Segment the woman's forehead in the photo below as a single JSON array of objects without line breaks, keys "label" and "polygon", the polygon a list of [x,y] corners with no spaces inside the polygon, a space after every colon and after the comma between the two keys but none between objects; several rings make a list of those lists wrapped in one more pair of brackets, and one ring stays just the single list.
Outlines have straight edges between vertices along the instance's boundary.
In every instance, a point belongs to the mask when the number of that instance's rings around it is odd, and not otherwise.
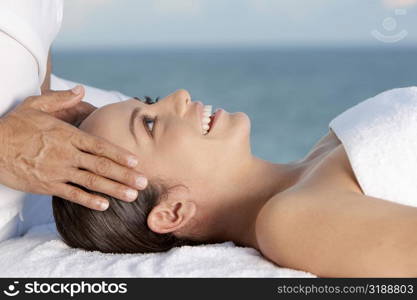
[{"label": "woman's forehead", "polygon": [[85,131],[92,133],[98,133],[104,130],[108,130],[110,128],[119,128],[123,126],[127,126],[127,119],[134,107],[140,105],[136,99],[130,99],[125,101],[114,103],[109,104],[99,108],[96,110],[82,122],[79,128]]},{"label": "woman's forehead", "polygon": [[144,105],[137,100],[133,99],[129,99],[120,102],[116,102],[114,103],[108,104],[98,109],[97,111],[102,114],[124,113],[128,113],[129,112],[135,107],[139,105]]},{"label": "woman's forehead", "polygon": [[117,118],[115,117],[123,117],[130,113],[134,107],[140,105],[137,100],[133,99],[129,99],[124,101],[108,104],[99,108],[92,113],[85,121],[92,122],[100,122],[104,120],[109,121]]}]

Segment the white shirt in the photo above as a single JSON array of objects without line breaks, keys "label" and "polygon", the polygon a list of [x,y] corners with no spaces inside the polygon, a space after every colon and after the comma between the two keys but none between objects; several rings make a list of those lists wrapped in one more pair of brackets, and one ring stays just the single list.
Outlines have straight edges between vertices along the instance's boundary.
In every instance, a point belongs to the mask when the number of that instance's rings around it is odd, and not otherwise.
[{"label": "white shirt", "polygon": [[48,54],[49,49],[61,27],[63,11],[63,0],[0,0],[0,7],[0,117],[20,101],[30,95],[36,95],[40,94],[40,87],[45,78]]}]

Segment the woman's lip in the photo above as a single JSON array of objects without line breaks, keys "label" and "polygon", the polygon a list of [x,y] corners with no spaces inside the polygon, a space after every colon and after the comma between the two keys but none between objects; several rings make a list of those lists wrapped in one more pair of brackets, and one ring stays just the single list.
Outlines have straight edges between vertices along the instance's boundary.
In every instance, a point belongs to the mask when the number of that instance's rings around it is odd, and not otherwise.
[{"label": "woman's lip", "polygon": [[210,125],[210,129],[208,133],[209,134],[211,133],[221,114],[224,110],[220,108],[218,108],[214,114],[214,115],[211,126]]}]

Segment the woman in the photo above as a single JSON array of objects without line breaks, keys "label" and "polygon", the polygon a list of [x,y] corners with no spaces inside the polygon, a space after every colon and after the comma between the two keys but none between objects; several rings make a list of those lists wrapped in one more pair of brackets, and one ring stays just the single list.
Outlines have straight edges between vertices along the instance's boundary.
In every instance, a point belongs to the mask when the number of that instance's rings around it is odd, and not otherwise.
[{"label": "woman", "polygon": [[132,99],[100,108],[90,115],[79,127],[86,132],[103,137],[139,155],[143,160],[139,170],[149,178],[148,187],[131,203],[117,201],[108,196],[110,208],[103,212],[95,211],[56,197],[53,200],[54,215],[59,232],[68,245],[89,250],[118,253],[160,252],[181,245],[233,241],[238,245],[256,248],[267,258],[280,266],[307,271],[324,277],[377,276],[414,276],[416,272],[414,253],[417,243],[413,228],[417,225],[417,213],[415,208],[364,195],[354,173],[342,143],[332,130],[315,144],[306,156],[296,161],[283,164],[266,161],[252,155],[250,145],[250,119],[242,112],[231,114],[223,110],[217,111],[214,118],[208,118],[212,110],[200,102],[193,102],[187,90],[179,90],[159,101]]}]

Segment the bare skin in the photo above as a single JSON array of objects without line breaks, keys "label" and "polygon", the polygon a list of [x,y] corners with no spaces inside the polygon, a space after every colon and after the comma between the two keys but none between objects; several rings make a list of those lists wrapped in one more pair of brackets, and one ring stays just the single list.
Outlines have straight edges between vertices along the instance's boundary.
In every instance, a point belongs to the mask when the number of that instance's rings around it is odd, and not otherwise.
[{"label": "bare skin", "polygon": [[417,245],[415,230],[417,223],[417,209],[415,208],[364,195],[355,177],[343,145],[331,129],[327,136],[320,141],[301,162],[310,166],[304,176],[289,190],[272,198],[257,216],[256,235],[258,249],[270,260],[281,266],[308,271],[323,277],[415,277],[417,268],[415,256]]},{"label": "bare skin", "polygon": [[[414,276],[417,269],[413,255],[417,246],[417,239],[413,230],[417,225],[417,209],[364,195],[356,179],[343,146],[332,131],[320,140],[303,159],[284,164],[269,162],[253,156],[250,146],[250,120],[245,113],[229,113],[224,111],[206,137],[201,132],[199,103],[191,100],[190,94],[184,90],[178,90],[152,105],[146,104],[133,99],[99,108],[80,125],[81,129],[120,145],[141,157],[143,162],[138,169],[152,181],[161,177],[168,180],[173,185],[179,183],[186,185],[188,189],[176,188],[152,210],[148,217],[148,225],[151,230],[160,233],[172,232],[178,236],[185,236],[206,240],[232,240],[238,245],[252,247],[258,250],[268,259],[280,266],[308,271],[320,276]],[[135,117],[133,129],[136,138],[129,133],[129,119],[135,108],[141,108],[141,112]],[[145,123],[140,119],[143,115],[149,116]]]}]

